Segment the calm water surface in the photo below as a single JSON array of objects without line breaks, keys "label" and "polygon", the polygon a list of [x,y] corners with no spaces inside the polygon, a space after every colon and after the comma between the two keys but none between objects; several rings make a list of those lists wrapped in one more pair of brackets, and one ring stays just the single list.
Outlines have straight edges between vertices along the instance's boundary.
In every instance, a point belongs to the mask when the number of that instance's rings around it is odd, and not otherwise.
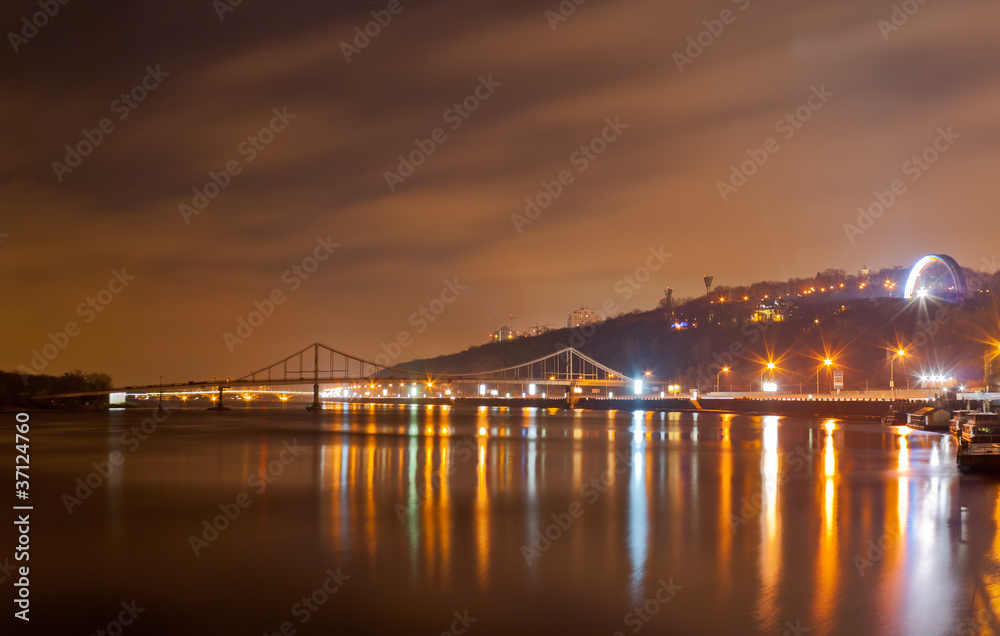
[{"label": "calm water surface", "polygon": [[[955,468],[955,445],[949,437],[859,422],[698,414],[353,405],[313,414],[291,409],[234,410],[223,413],[176,409],[152,430],[149,410],[102,413],[31,413],[31,546],[32,618],[30,633],[91,634],[115,621],[129,601],[144,609],[123,634],[282,634],[545,634],[994,634],[1000,609],[1000,482],[990,477],[960,475]],[[98,473],[118,452],[125,460],[105,478]],[[0,455],[12,464],[12,432]]]}]

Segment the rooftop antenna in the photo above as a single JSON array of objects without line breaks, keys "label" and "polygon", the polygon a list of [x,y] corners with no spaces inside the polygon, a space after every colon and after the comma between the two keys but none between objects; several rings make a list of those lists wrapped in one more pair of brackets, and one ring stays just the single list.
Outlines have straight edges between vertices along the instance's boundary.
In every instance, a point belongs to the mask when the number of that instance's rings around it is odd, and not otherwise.
[{"label": "rooftop antenna", "polygon": [[[513,320],[517,319],[518,318],[511,313],[509,313],[506,317],[509,321],[509,330],[512,335],[513,333]],[[489,317],[490,320],[492,320],[496,317],[490,316]]]}]

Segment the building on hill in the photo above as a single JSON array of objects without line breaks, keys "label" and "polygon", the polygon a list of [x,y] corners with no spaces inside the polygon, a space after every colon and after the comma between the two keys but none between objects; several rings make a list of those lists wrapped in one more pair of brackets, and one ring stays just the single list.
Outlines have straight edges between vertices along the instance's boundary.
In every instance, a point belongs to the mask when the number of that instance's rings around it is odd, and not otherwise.
[{"label": "building on hill", "polygon": [[503,325],[497,330],[490,334],[490,341],[495,342],[511,340],[519,338],[526,338],[540,335],[550,330],[548,326],[536,325],[531,327],[525,332],[517,330],[511,330],[507,325]]},{"label": "building on hill", "polygon": [[602,321],[601,316],[599,313],[588,308],[581,307],[581,308],[571,313],[568,318],[567,325],[568,328],[575,328],[590,324],[598,323]]},{"label": "building on hill", "polygon": [[783,320],[789,315],[790,303],[779,299],[772,300],[759,303],[750,320],[754,322],[779,322]]},{"label": "building on hill", "polygon": [[490,334],[490,342],[499,342],[513,339],[515,335],[507,325],[503,325],[497,330]]}]

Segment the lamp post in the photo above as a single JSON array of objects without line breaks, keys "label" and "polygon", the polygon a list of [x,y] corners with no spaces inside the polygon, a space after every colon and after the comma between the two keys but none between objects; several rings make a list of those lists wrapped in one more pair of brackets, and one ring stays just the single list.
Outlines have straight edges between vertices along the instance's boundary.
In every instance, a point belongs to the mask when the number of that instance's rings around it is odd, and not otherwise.
[{"label": "lamp post", "polygon": [[[823,364],[829,372],[833,363],[831,358],[828,357],[823,360]],[[819,370],[817,372],[817,393],[819,393],[819,380],[818,376]]]},{"label": "lamp post", "polygon": [[724,368],[718,373],[717,372],[716,393],[720,392],[719,391],[719,383],[720,377],[722,372],[728,372],[730,368],[726,367],[722,367]]},{"label": "lamp post", "polygon": [[[765,393],[764,388],[764,369],[762,369],[760,383],[761,381],[761,395],[763,398]],[[766,365],[766,370],[771,371],[772,378],[773,380],[773,372],[775,368],[775,363],[770,361]]]},{"label": "lamp post", "polygon": [[890,389],[892,390],[894,400],[896,397],[896,391],[894,387],[894,362],[897,357],[901,357],[905,356],[906,352],[901,349],[897,349],[890,361]]}]

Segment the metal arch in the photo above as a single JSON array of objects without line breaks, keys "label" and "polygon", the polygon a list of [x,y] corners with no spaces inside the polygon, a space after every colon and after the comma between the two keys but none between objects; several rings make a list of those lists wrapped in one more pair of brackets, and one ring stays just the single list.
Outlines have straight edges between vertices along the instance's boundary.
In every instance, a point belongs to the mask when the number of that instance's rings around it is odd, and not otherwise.
[{"label": "metal arch", "polygon": [[588,363],[609,375],[618,377],[625,381],[634,382],[634,379],[619,372],[591,358],[570,346],[553,353],[533,360],[509,367],[487,371],[461,374],[462,377],[474,378],[479,377],[491,377],[497,374],[528,368],[535,364],[542,363],[552,360],[559,364],[559,359],[564,353],[569,355],[567,375],[573,375],[573,358],[577,359],[584,363]]},{"label": "metal arch", "polygon": [[961,267],[956,260],[949,256],[944,254],[929,254],[922,257],[915,263],[908,276],[904,290],[904,298],[909,299],[913,298],[916,283],[925,267],[933,261],[938,261],[945,265],[949,271],[955,284],[955,289],[960,298],[964,298],[967,294],[967,284],[963,273]]},{"label": "metal arch", "polygon": [[[288,374],[297,375],[299,379],[312,379],[316,380],[337,379],[342,378],[334,378],[336,354],[345,359],[344,372],[344,378],[349,377],[349,369],[350,361],[360,364],[359,373],[360,377],[374,378],[384,371],[389,371],[401,374],[405,377],[422,376],[420,372],[411,371],[390,366],[381,365],[340,351],[321,343],[316,342],[285,357],[272,364],[237,378],[232,382],[244,382],[267,381],[256,376],[268,372],[268,380],[272,380],[270,373],[272,369],[282,365],[282,380],[288,380]],[[321,349],[331,353],[329,368],[321,372],[319,362],[319,353]],[[301,355],[311,350],[314,354],[312,369],[306,370],[301,360]],[[287,363],[299,356],[299,371],[288,371]],[[365,374],[365,365],[375,369],[371,374]],[[304,373],[313,373],[312,378],[304,377]],[[329,377],[324,377],[320,374],[329,374]]]}]

